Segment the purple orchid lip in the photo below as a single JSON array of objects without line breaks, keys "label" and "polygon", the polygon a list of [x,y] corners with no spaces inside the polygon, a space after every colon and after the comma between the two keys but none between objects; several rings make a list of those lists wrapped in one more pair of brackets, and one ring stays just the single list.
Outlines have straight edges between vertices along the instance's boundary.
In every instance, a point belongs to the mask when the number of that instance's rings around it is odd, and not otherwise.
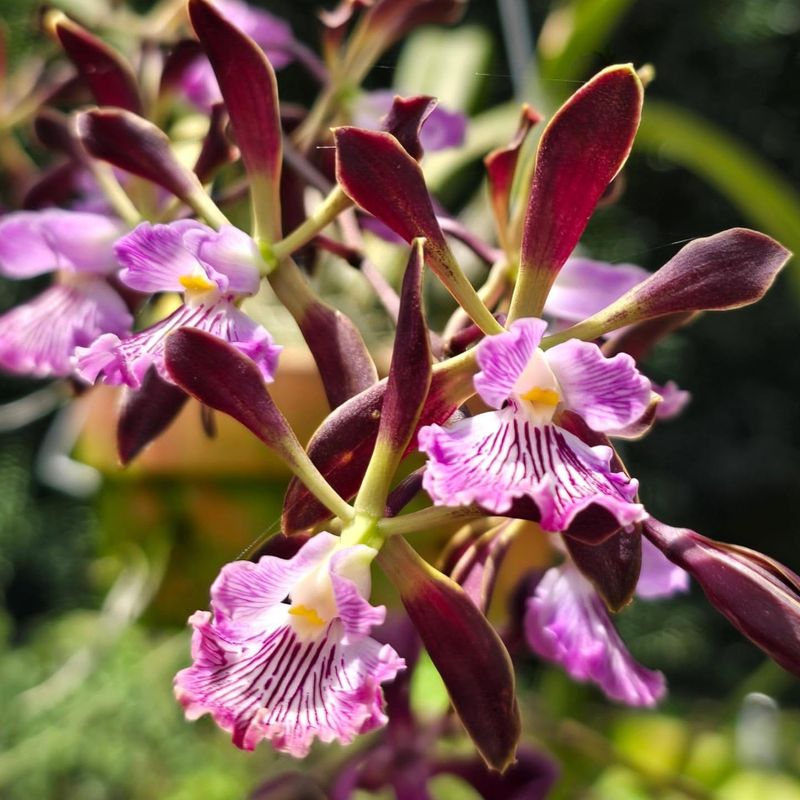
[{"label": "purple orchid lip", "polygon": [[528,644],[541,657],[559,664],[576,680],[595,682],[610,699],[635,706],[653,706],[664,696],[666,689],[663,675],[644,668],[633,660],[613,626],[604,604],[591,585],[570,562],[552,569],[544,575],[532,597],[528,600],[524,624]]},{"label": "purple orchid lip", "polygon": [[145,292],[181,292],[186,301],[169,316],[152,326],[124,339],[112,334],[102,335],[88,347],[79,348],[76,354],[78,372],[83,379],[93,383],[102,377],[105,383],[139,388],[150,368],[154,367],[163,380],[173,383],[164,361],[166,338],[171,332],[183,327],[198,328],[231,343],[258,364],[265,381],[273,380],[280,349],[266,330],[238,308],[239,299],[257,292],[260,282],[260,256],[253,239],[232,226],[223,226],[218,232],[190,219],[163,225],[142,224],[116,243],[115,252],[121,265],[120,280],[134,290]]},{"label": "purple orchid lip", "polygon": [[475,377],[475,387],[482,399],[495,410],[458,422],[448,428],[429,426],[419,432],[419,448],[429,456],[423,485],[436,504],[458,506],[475,502],[492,513],[507,513],[517,498],[531,498],[538,507],[540,524],[546,531],[565,532],[581,512],[593,505],[605,508],[624,528],[648,516],[636,501],[637,482],[611,467],[612,450],[605,446],[590,446],[558,425],[558,408],[577,411],[595,431],[612,434],[624,430],[646,412],[651,396],[650,382],[636,370],[633,360],[623,353],[607,360],[596,345],[571,340],[545,353],[538,348],[546,326],[542,320],[526,319],[516,321],[508,332],[484,339],[477,347],[477,360],[481,370]]},{"label": "purple orchid lip", "polygon": [[299,758],[306,755],[314,739],[349,743],[358,735],[385,724],[381,684],[394,678],[405,664],[389,644],[382,645],[368,635],[373,626],[383,623],[385,608],[371,606],[365,598],[369,593],[369,564],[376,552],[363,545],[344,548],[333,534],[320,533],[307,542],[291,559],[264,556],[257,564],[241,561],[226,565],[212,587],[212,612],[198,612],[189,619],[194,629],[192,651],[194,664],[176,675],[175,692],[190,720],[209,712],[220,727],[232,734],[235,745],[252,751],[261,739],[268,739],[276,749]]}]

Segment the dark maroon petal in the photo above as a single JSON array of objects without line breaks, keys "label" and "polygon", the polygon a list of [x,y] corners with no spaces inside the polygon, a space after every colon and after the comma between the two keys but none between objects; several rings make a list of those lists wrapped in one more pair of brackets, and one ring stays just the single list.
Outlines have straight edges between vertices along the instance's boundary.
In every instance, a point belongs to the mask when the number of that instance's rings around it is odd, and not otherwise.
[{"label": "dark maroon petal", "polygon": [[117,447],[120,460],[123,465],[127,465],[149,444],[167,429],[183,407],[189,396],[178,387],[163,380],[152,366],[145,376],[139,389],[126,392],[118,420],[117,431]]},{"label": "dark maroon petal", "polygon": [[416,426],[431,384],[431,365],[432,357],[421,292],[423,271],[424,267],[422,241],[415,239],[404,275],[396,333],[386,390],[383,400],[377,446],[385,445],[400,455],[406,450]]},{"label": "dark maroon petal", "polygon": [[558,764],[550,757],[527,746],[521,746],[517,753],[517,761],[501,775],[487,769],[484,763],[475,758],[457,758],[443,759],[434,763],[432,770],[433,774],[449,773],[458,776],[472,786],[484,800],[545,800],[560,775]]},{"label": "dark maroon petal", "polygon": [[501,564],[513,539],[509,530],[513,523],[510,519],[488,530],[467,547],[450,572],[450,577],[461,586],[470,598],[482,612],[486,613],[490,603]]},{"label": "dark maroon petal", "polygon": [[137,114],[142,114],[142,107],[135,76],[130,66],[121,55],[107,44],[59,12],[51,12],[53,15],[48,21],[67,55],[89,88],[98,104],[122,108]]},{"label": "dark maroon petal", "polygon": [[263,232],[274,239],[280,236],[280,178],[282,158],[282,140],[277,85],[274,71],[262,49],[249,37],[229,22],[206,0],[189,0],[189,13],[193,27],[212,65],[236,135],[236,141],[251,181],[251,190],[259,222],[270,225],[271,229]]},{"label": "dark maroon petal", "polygon": [[388,38],[387,45],[402,38],[410,31],[421,25],[432,24],[448,24],[457,22],[462,16],[466,8],[466,0],[378,0],[362,16],[362,24],[371,31],[379,31]]},{"label": "dark maroon petal", "polygon": [[392,134],[349,127],[339,127],[334,130],[337,180],[348,195],[360,206],[383,222],[409,243],[416,237],[425,237],[425,257],[447,286],[454,280],[452,264],[453,259],[438,223],[421,169],[415,161]]},{"label": "dark maroon petal", "polygon": [[[606,68],[568,99],[547,125],[540,141],[524,225],[520,269],[529,274],[525,279],[541,288],[541,303],[560,269],[577,244],[597,203],[628,157],[640,120],[643,96],[642,84],[631,64]],[[540,309],[523,309],[516,316],[537,315]]]},{"label": "dark maroon petal", "polygon": [[84,156],[73,132],[69,117],[59,111],[46,107],[39,111],[34,121],[34,129],[37,137],[44,146],[53,151],[61,153],[76,161],[81,161]]},{"label": "dark maroon petal", "polygon": [[165,352],[165,362],[171,378],[187,393],[205,405],[229,415],[246,427],[266,444],[282,454],[286,452],[286,442],[296,443],[296,438],[268,392],[260,370],[254,362],[228,343],[206,332],[191,328],[181,328],[168,336]]},{"label": "dark maroon petal", "polygon": [[143,118],[124,110],[103,108],[82,112],[77,119],[78,134],[86,150],[93,156],[163,187],[181,199],[185,200],[203,189],[195,174],[178,160],[171,147],[168,137],[157,127]]},{"label": "dark maroon petal", "polygon": [[641,529],[636,525],[633,531],[620,530],[600,544],[588,545],[569,536],[563,538],[571,557],[583,575],[591,582],[610,610],[619,611],[631,601],[637,585],[641,566]]},{"label": "dark maroon petal", "polygon": [[669,261],[650,277],[632,289],[608,307],[591,318],[592,324],[599,323],[607,330],[658,317],[702,310],[726,310],[750,304],[760,299],[767,291],[792,254],[787,249],[766,235],[748,229],[734,228],[706,238],[696,239],[684,247]]},{"label": "dark maroon petal", "polygon": [[38,174],[35,182],[28,187],[21,201],[22,207],[27,210],[32,210],[65,204],[77,190],[82,172],[82,167],[71,160],[54,166]]},{"label": "dark maroon petal", "polygon": [[194,166],[194,171],[201,183],[206,183],[212,179],[217,170],[223,166],[236,160],[239,154],[238,150],[228,139],[225,133],[228,117],[225,107],[221,104],[215,104],[212,108],[209,123],[209,128],[203,141],[202,147]]},{"label": "dark maroon petal", "polygon": [[666,557],[689,573],[702,587],[709,601],[731,624],[784,668],[800,677],[800,576],[767,556],[746,548],[714,541],[688,529],[675,529],[651,518],[643,523],[643,533]]},{"label": "dark maroon petal", "polygon": [[484,162],[486,169],[490,195],[498,235],[504,244],[510,244],[505,241],[509,219],[510,195],[520,151],[531,128],[543,119],[540,114],[528,104],[523,104],[519,126],[514,137],[507,146],[494,150],[485,157]]},{"label": "dark maroon petal", "polygon": [[378,556],[379,563],[399,592],[401,599],[448,691],[455,710],[480,753],[490,768],[502,772],[513,763],[521,730],[519,711],[516,700],[514,671],[507,652],[498,635],[477,607],[457,584],[430,566],[400,537],[394,537],[385,544]]},{"label": "dark maroon petal", "polygon": [[394,136],[411,157],[419,161],[424,153],[420,139],[420,132],[423,125],[436,106],[437,100],[433,97],[423,95],[406,98],[395,96],[392,105],[382,124],[382,130]]},{"label": "dark maroon petal", "polygon": [[349,317],[321,301],[314,301],[305,310],[298,322],[300,329],[317,365],[331,410],[335,409],[354,396],[374,385],[378,379],[377,370],[360,333]]},{"label": "dark maroon petal", "polygon": [[[385,379],[340,406],[328,416],[311,438],[307,450],[312,461],[340,496],[351,498],[359,488],[375,444],[380,423],[382,405],[387,383]],[[449,418],[460,404],[473,393],[471,373],[453,374],[444,370],[434,371],[429,392],[417,425],[440,424]],[[291,479],[285,499],[282,524],[285,532],[290,533],[311,528],[330,517],[330,512],[313,498],[300,481]]]}]

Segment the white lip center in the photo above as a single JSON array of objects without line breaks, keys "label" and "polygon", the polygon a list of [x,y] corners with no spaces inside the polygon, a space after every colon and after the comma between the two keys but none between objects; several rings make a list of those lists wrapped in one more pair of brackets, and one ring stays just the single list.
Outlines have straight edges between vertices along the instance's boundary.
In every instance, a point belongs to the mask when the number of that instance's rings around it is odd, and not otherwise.
[{"label": "white lip center", "polygon": [[551,422],[557,407],[561,400],[561,391],[557,380],[547,361],[545,353],[538,347],[532,355],[512,389],[512,396],[518,408],[526,413],[534,424],[545,424]]}]

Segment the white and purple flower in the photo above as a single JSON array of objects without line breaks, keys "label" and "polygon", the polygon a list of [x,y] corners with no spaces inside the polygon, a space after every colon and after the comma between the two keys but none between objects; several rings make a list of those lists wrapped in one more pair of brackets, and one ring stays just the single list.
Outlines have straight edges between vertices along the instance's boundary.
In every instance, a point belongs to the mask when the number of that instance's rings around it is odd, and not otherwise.
[{"label": "white and purple flower", "polygon": [[255,242],[243,232],[231,226],[225,226],[218,232],[198,222],[185,220],[165,225],[142,224],[118,242],[115,248],[117,258],[123,266],[119,276],[124,285],[142,293],[177,292],[183,294],[184,303],[168,317],[124,340],[113,334],[102,336],[90,347],[79,349],[77,353],[78,374],[86,380],[94,383],[101,376],[107,384],[124,384],[137,389],[152,365],[165,380],[171,381],[164,364],[164,349],[167,335],[178,328],[192,327],[207,331],[231,343],[254,361],[267,381],[272,381],[280,349],[266,330],[238,308],[238,301],[257,292],[260,284],[260,256]]},{"label": "white and purple flower", "polygon": [[628,705],[653,707],[667,692],[663,673],[647,669],[633,659],[615,628],[605,605],[596,590],[568,558],[563,564],[548,570],[527,602],[524,620],[524,629],[527,643],[540,657],[561,665],[573,679],[596,683],[609,698]]},{"label": "white and purple flower", "polygon": [[365,545],[342,546],[336,536],[323,532],[313,537],[289,560],[266,555],[257,563],[238,561],[226,565],[211,588],[212,612],[197,612],[189,619],[194,628],[192,651],[194,664],[176,675],[175,692],[190,720],[209,712],[220,727],[232,734],[234,744],[249,751],[265,738],[277,749],[299,758],[306,755],[315,738],[347,744],[357,735],[386,724],[381,684],[391,680],[406,665],[391,646],[370,638],[371,628],[384,622],[385,607],[373,607],[367,600],[370,590],[370,564],[377,551]]},{"label": "white and purple flower", "polygon": [[27,279],[51,272],[57,273],[54,284],[27,303],[22,304],[0,316],[0,367],[12,372],[39,377],[66,377],[73,372],[72,358],[76,348],[89,345],[103,334],[123,336],[131,329],[132,317],[124,301],[107,280],[118,268],[112,245],[125,229],[118,220],[101,214],[53,209],[38,211],[12,213],[0,221],[0,274],[13,279]]},{"label": "white and purple flower", "polygon": [[479,396],[495,410],[459,421],[447,428],[432,424],[419,430],[418,447],[429,456],[423,484],[435,504],[458,506],[476,503],[494,514],[506,514],[518,498],[530,498],[538,508],[542,529],[558,533],[567,530],[580,512],[593,505],[606,509],[623,528],[648,517],[636,498],[638,482],[611,468],[613,451],[607,446],[590,446],[557,423],[560,411],[568,409],[580,415],[592,430],[611,435],[625,431],[645,414],[652,397],[650,381],[639,373],[632,358],[624,353],[607,359],[596,345],[572,339],[545,352],[538,347],[547,324],[540,319],[518,319],[507,332],[486,338],[477,346],[477,359],[481,370],[473,380]]}]

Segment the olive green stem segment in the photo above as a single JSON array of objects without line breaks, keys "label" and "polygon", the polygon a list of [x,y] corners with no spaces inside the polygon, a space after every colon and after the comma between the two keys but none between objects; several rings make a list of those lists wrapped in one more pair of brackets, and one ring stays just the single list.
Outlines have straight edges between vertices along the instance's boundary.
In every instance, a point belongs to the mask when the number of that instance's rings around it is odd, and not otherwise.
[{"label": "olive green stem segment", "polygon": [[341,535],[341,542],[343,546],[352,546],[360,544],[368,545],[376,550],[380,550],[384,543],[385,539],[378,527],[378,521],[375,517],[367,514],[357,512],[343,527]]},{"label": "olive green stem segment", "polygon": [[306,220],[287,236],[271,245],[270,249],[262,248],[262,253],[268,266],[273,268],[282,260],[302,247],[338,217],[338,215],[352,205],[350,198],[337,185],[325,199]]},{"label": "olive green stem segment", "polygon": [[445,506],[432,506],[422,510],[395,517],[381,519],[378,524],[378,528],[383,536],[388,537],[399,535],[404,535],[430,529],[434,527],[447,526],[458,524],[486,516],[486,512],[474,506],[451,507]]}]

